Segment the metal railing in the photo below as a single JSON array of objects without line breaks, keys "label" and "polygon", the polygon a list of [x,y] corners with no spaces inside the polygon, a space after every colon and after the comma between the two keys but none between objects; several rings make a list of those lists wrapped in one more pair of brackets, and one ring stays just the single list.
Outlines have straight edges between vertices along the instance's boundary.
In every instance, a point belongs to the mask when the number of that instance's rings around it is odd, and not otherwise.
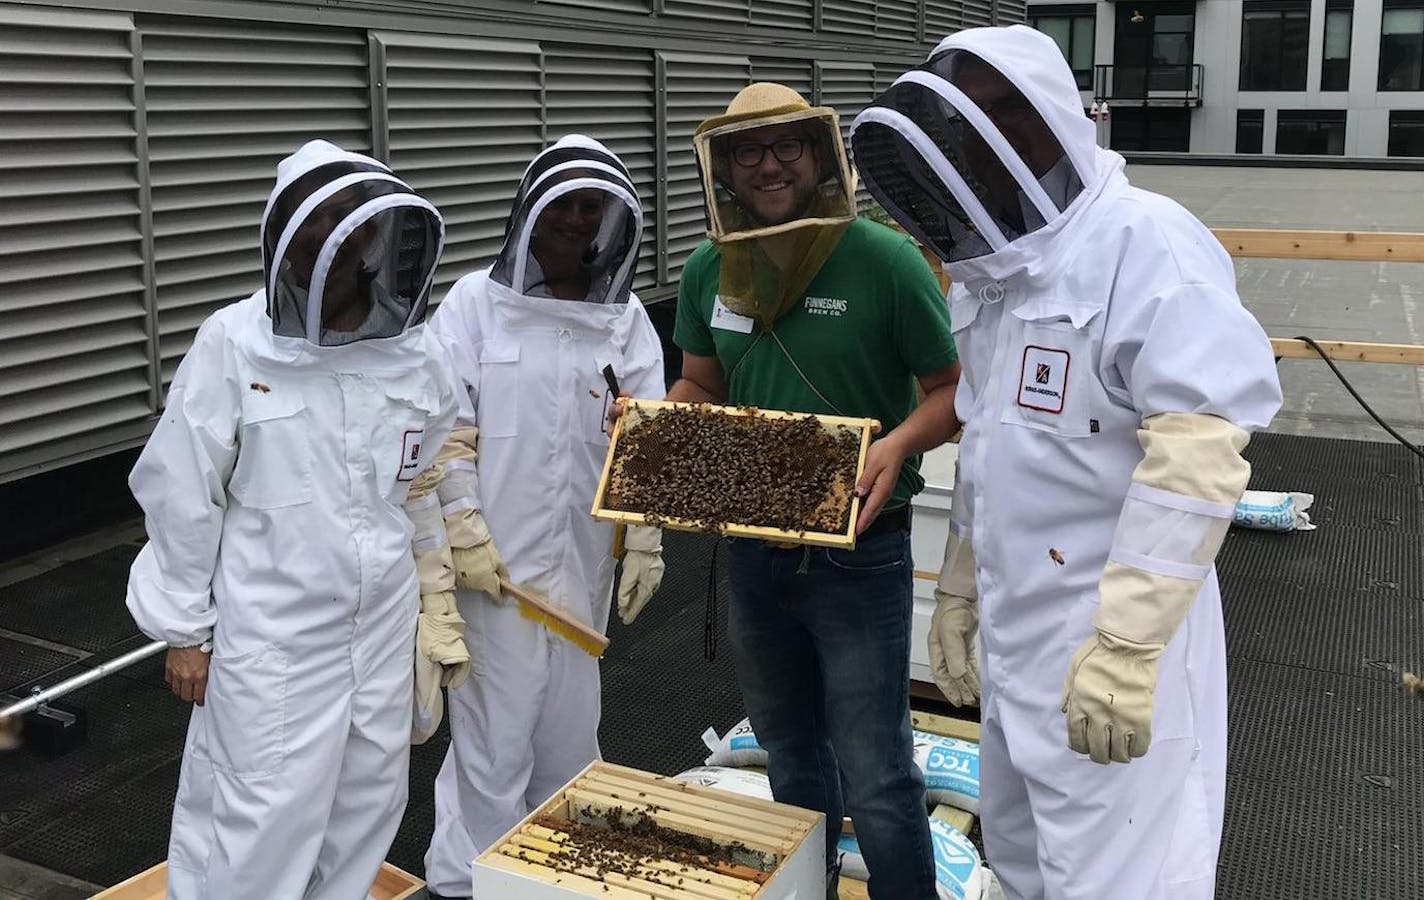
[{"label": "metal railing", "polygon": [[1109,64],[1094,66],[1094,98],[1099,101],[1107,100],[1111,105],[1195,107],[1202,105],[1204,70],[1203,64],[1123,66]]}]

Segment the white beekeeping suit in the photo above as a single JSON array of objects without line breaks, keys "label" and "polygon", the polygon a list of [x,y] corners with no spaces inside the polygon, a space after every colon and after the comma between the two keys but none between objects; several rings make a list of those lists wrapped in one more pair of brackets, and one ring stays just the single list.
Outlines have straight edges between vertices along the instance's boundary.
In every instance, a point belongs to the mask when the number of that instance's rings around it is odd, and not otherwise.
[{"label": "white beekeeping suit", "polygon": [[132,567],[126,603],[143,632],[174,647],[210,647],[206,702],[194,708],[183,759],[169,850],[168,896],[180,900],[311,898],[342,900],[365,897],[390,846],[406,803],[417,582],[411,554],[412,526],[402,508],[411,482],[430,464],[453,424],[457,401],[449,365],[422,322],[444,232],[439,214],[380,163],[316,140],[282,162],[262,225],[265,288],[211,316],[201,327],[170,388],[165,411],[130,477],[133,493],[146,512],[149,540]]},{"label": "white beekeeping suit", "polygon": [[[470,896],[472,859],[596,757],[601,696],[598,661],[519,614],[515,604],[496,601],[493,580],[499,573],[548,597],[597,629],[607,628],[615,566],[612,527],[589,516],[608,447],[604,368],[611,366],[626,394],[660,400],[665,388],[660,342],[632,287],[643,215],[624,164],[599,143],[570,135],[537,156],[523,177],[507,227],[505,244],[495,265],[459,280],[431,319],[456,360],[468,398],[439,491],[463,589],[456,593],[475,669],[468,682],[448,695],[452,742],[436,783],[436,826],[425,867],[431,890],[443,896]],[[624,621],[630,621],[661,579],[660,541],[656,529],[633,529],[618,602]]]},{"label": "white beekeeping suit", "polygon": [[1050,39],[1026,27],[970,29],[945,39],[922,66],[905,74],[857,118],[851,134],[855,160],[871,192],[897,220],[948,263],[951,323],[964,368],[956,409],[964,424],[952,536],[933,629],[932,660],[947,697],[970,702],[979,685],[967,651],[977,617],[982,653],[982,817],[988,859],[1010,897],[1066,900],[1211,898],[1223,816],[1226,737],[1226,668],[1219,592],[1212,563],[1250,470],[1240,455],[1249,431],[1267,426],[1281,400],[1269,342],[1237,297],[1231,260],[1209,231],[1175,202],[1129,186],[1119,155],[1097,148],[1071,73]]}]

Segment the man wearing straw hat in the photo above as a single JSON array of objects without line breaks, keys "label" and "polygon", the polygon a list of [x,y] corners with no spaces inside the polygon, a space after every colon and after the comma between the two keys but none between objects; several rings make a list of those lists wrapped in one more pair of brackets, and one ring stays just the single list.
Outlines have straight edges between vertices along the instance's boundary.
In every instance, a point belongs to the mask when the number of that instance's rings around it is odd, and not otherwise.
[{"label": "man wearing straw hat", "polygon": [[[933,274],[909,238],[856,216],[854,185],[834,110],[811,107],[794,89],[758,82],[739,92],[723,114],[701,123],[695,139],[712,238],[694,252],[683,271],[674,340],[683,351],[682,375],[667,399],[745,405],[800,412],[877,418],[884,431],[871,447],[857,492],[863,498],[855,550],[783,547],[751,539],[733,539],[729,559],[732,595],[728,626],[739,682],[754,731],[769,754],[769,772],[775,799],[827,814],[827,864],[833,874],[841,817],[849,812],[870,873],[869,891],[878,900],[932,900],[936,888],[922,777],[913,763],[908,704],[908,665],[912,598],[909,501],[922,486],[919,457],[958,431],[952,407],[959,370],[942,293]],[[916,406],[916,382],[926,395]]]}]

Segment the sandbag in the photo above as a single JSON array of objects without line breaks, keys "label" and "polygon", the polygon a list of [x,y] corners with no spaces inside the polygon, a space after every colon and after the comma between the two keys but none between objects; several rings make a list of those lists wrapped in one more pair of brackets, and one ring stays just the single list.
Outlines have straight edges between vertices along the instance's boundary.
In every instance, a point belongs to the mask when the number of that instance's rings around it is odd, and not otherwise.
[{"label": "sandbag", "polygon": [[[983,864],[976,849],[968,838],[946,823],[930,818],[929,824],[934,855],[937,893],[939,900],[981,900],[984,892],[985,877]],[[842,876],[864,881],[870,877],[854,835],[844,835],[839,842]]]},{"label": "sandbag", "polygon": [[1281,532],[1314,530],[1316,526],[1311,523],[1307,511],[1313,503],[1314,496],[1309,493],[1257,491],[1247,490],[1236,505],[1233,520],[1235,525],[1254,529]]},{"label": "sandbag", "polygon": [[706,766],[765,766],[767,761],[767,753],[759,744],[748,719],[744,718],[719,739],[714,729],[710,728],[701,735],[704,743],[712,753],[704,761]]},{"label": "sandbag", "polygon": [[945,804],[977,814],[979,810],[980,786],[979,745],[970,742],[919,731],[913,732],[915,762],[924,775],[930,806]]},{"label": "sandbag", "polygon": [[675,776],[674,779],[690,784],[723,790],[740,795],[769,801],[773,799],[768,777],[763,772],[719,766],[703,766],[687,770]]},{"label": "sandbag", "polygon": [[[914,761],[925,777],[928,807],[945,804],[974,813],[979,811],[979,747],[974,743],[914,730]],[[705,761],[705,766],[766,766],[767,753],[759,744],[748,720],[744,719],[719,739],[713,729],[708,729],[702,737],[711,752]]]}]

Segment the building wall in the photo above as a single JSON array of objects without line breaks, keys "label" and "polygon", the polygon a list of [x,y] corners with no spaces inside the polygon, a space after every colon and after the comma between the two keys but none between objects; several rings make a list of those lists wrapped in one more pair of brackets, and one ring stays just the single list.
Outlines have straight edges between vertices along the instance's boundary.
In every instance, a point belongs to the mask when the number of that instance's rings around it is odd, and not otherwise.
[{"label": "building wall", "polygon": [[[1202,105],[1192,112],[1191,153],[1234,154],[1238,109],[1264,110],[1263,154],[1275,153],[1277,114],[1280,110],[1347,110],[1345,155],[1355,157],[1385,157],[1387,152],[1389,111],[1424,109],[1424,92],[1381,92],[1377,90],[1383,3],[1379,0],[1355,0],[1351,39],[1350,90],[1343,92],[1323,92],[1319,90],[1323,56],[1326,0],[1312,0],[1306,90],[1295,92],[1239,91],[1243,0],[1197,0],[1193,59],[1204,66]],[[1111,64],[1113,60],[1115,3],[1100,0],[1096,4],[1096,63]],[[1035,0],[1029,10],[1057,5],[1082,5],[1071,0]],[[1084,92],[1085,106],[1093,100],[1090,92]]]},{"label": "building wall", "polygon": [[318,136],[387,160],[445,213],[448,239],[436,286],[436,299],[457,277],[492,262],[520,173],[538,149],[566,132],[581,131],[608,143],[629,164],[646,212],[646,233],[636,287],[646,302],[673,295],[684,259],[706,235],[701,192],[691,148],[692,129],[751,80],[780,80],[840,112],[844,123],[946,34],[962,27],[1023,20],[1024,0],[376,0],[260,2],[233,0],[92,0],[83,4],[0,2],[0,195],[0,482],[132,446],[145,438],[196,328],[212,311],[259,288],[258,222],[279,158]]}]

